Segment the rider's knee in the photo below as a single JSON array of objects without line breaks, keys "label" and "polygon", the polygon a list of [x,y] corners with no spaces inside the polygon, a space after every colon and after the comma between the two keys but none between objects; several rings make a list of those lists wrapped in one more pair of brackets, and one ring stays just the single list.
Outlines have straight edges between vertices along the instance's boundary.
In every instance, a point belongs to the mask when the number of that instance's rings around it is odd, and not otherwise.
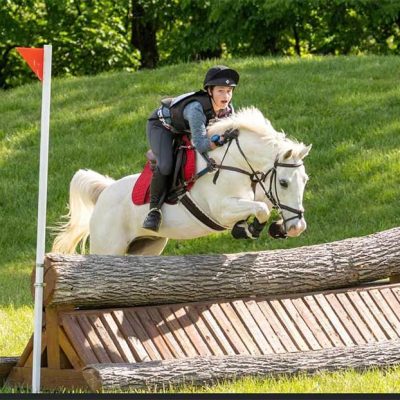
[{"label": "rider's knee", "polygon": [[167,176],[171,175],[172,171],[172,163],[159,163],[158,162],[157,167],[159,171],[162,175]]}]

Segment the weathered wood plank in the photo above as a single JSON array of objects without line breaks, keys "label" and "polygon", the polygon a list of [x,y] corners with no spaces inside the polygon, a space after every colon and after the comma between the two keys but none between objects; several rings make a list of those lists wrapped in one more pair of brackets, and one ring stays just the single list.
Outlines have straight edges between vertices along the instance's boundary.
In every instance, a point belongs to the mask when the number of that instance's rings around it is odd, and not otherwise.
[{"label": "weathered wood plank", "polygon": [[323,309],[325,314],[332,324],[342,340],[346,346],[353,346],[354,344],[353,340],[349,335],[339,319],[323,294],[316,294],[314,297],[318,304]]},{"label": "weathered wood plank", "polygon": [[360,333],[347,312],[342,306],[334,294],[330,293],[325,296],[325,297],[333,309],[351,337],[354,343],[359,344],[365,344],[365,342],[360,334]]},{"label": "weathered wood plank", "polygon": [[97,335],[101,342],[111,361],[115,363],[123,363],[124,360],[114,342],[110,336],[101,319],[99,315],[88,315],[88,318],[95,330]]},{"label": "weathered wood plank", "polygon": [[376,341],[370,330],[364,322],[357,311],[352,304],[347,296],[347,293],[338,293],[336,297],[351,318],[354,323],[357,327],[360,333],[358,336],[357,333],[354,339],[358,344],[371,343]]},{"label": "weathered wood plank", "polygon": [[397,335],[388,322],[386,318],[375,304],[370,295],[367,291],[363,292],[360,292],[360,295],[363,300],[370,310],[372,314],[378,322],[385,334],[388,339],[397,339],[398,337]]},{"label": "weathered wood plank", "polygon": [[314,335],[317,340],[322,348],[329,348],[333,346],[330,341],[321,328],[319,322],[315,318],[311,311],[307,307],[302,298],[298,298],[296,299],[292,299],[292,302],[308,327]]},{"label": "weathered wood plank", "polygon": [[131,351],[134,356],[135,360],[139,362],[152,360],[141,341],[138,337],[135,331],[132,327],[128,319],[122,310],[116,310],[111,313],[116,322],[120,331],[128,344]]},{"label": "weathered wood plank", "polygon": [[159,308],[159,312],[163,317],[167,325],[175,337],[178,342],[182,344],[182,348],[185,353],[187,357],[194,357],[199,355],[186,333],[179,323],[175,315],[172,310],[168,307],[164,306]]},{"label": "weathered wood plank", "polygon": [[304,321],[300,314],[292,303],[292,299],[282,299],[281,301],[287,312],[288,312],[292,319],[296,324],[303,336],[312,350],[317,350],[322,348],[307,325]]},{"label": "weathered wood plank", "polygon": [[152,320],[144,308],[140,309],[137,309],[134,313],[139,319],[147,333],[149,337],[152,341],[156,347],[163,359],[172,359],[174,358],[170,350],[163,337],[154,325]]},{"label": "weathered wood plank", "polygon": [[278,337],[273,330],[270,324],[263,314],[255,300],[246,301],[246,305],[254,319],[257,323],[261,331],[265,337],[275,353],[282,353],[286,352],[280,341]]},{"label": "weathered wood plank", "polygon": [[69,361],[73,368],[78,370],[83,368],[86,365],[82,362],[81,357],[80,357],[71,343],[64,330],[62,327],[59,327],[59,343],[61,348],[64,352]]},{"label": "weathered wood plank", "polygon": [[212,350],[214,355],[233,355],[236,353],[225,336],[217,320],[215,320],[209,309],[209,305],[196,307],[201,317],[205,322],[208,328],[210,333],[214,339],[214,341],[210,340],[213,344]]},{"label": "weathered wood plank", "polygon": [[91,346],[92,351],[96,354],[96,356],[101,363],[110,363],[112,362],[109,356],[105,350],[103,344],[100,339],[91,323],[86,315],[78,315],[76,320],[81,328],[83,333],[87,339]]},{"label": "weathered wood plank", "polygon": [[148,334],[140,321],[135,313],[130,310],[124,310],[123,314],[130,324],[132,328],[135,333],[135,337],[138,339],[136,343],[137,347],[139,347],[138,342],[142,344],[150,358],[150,360],[162,360],[162,357],[157,348],[153,342],[151,337]]},{"label": "weathered wood plank", "polygon": [[99,362],[96,355],[93,351],[91,345],[86,337],[82,331],[79,325],[75,316],[68,314],[63,314],[62,317],[63,326],[65,331],[71,340],[73,341],[73,345],[80,356],[86,365]]},{"label": "weathered wood plank", "polygon": [[266,354],[273,353],[273,351],[270,345],[265,338],[256,322],[251,314],[242,300],[237,300],[232,302],[232,303],[238,314],[241,318],[244,324],[260,349],[262,354]]},{"label": "weathered wood plank", "polygon": [[389,305],[386,301],[386,300],[378,289],[369,290],[371,295],[386,317],[391,325],[393,329],[396,333],[399,338],[400,336],[400,315],[397,317],[393,312],[393,311]]},{"label": "weathered wood plank", "polygon": [[328,319],[323,311],[312,295],[304,296],[304,301],[308,306],[313,314],[317,319],[321,327],[326,334],[329,339],[332,343],[334,347],[341,347],[345,345],[331,323]]},{"label": "weathered wood plank", "polygon": [[[46,350],[47,346],[47,334],[45,330],[42,331],[41,345],[41,349],[42,363],[44,362],[43,358],[45,350]],[[32,346],[32,350],[29,355],[24,365],[24,367],[32,367],[33,363],[33,348]]]},{"label": "weathered wood plank", "polygon": [[362,315],[365,322],[369,327],[371,331],[377,340],[385,340],[386,338],[385,334],[384,334],[379,325],[373,316],[370,311],[361,298],[359,293],[354,291],[349,291],[348,296],[354,305],[359,311]]},{"label": "weathered wood plank", "polygon": [[197,351],[201,356],[211,356],[212,353],[194,325],[187,315],[184,306],[178,305],[174,305],[170,307],[174,313],[176,318],[178,322],[186,333],[188,337]]},{"label": "weathered wood plank", "polygon": [[47,338],[47,367],[55,369],[60,369],[61,365],[61,357],[59,340],[58,313],[57,307],[46,307],[45,318]]},{"label": "weathered wood plank", "polygon": [[280,340],[288,352],[297,352],[298,350],[289,334],[287,332],[280,321],[275,314],[268,302],[264,300],[265,301],[258,301],[257,304],[267,320],[268,320],[277,336]]},{"label": "weathered wood plank", "polygon": [[224,352],[214,336],[214,332],[212,328],[213,321],[207,325],[207,318],[204,314],[204,312],[207,312],[207,307],[203,306],[195,307],[194,305],[190,305],[185,307],[186,312],[188,316],[193,323],[196,327],[199,333],[203,338],[203,339],[208,345],[213,355],[223,356]]},{"label": "weathered wood plank", "polygon": [[224,303],[219,303],[221,308],[231,322],[237,333],[240,336],[241,340],[245,345],[250,353],[254,355],[261,354],[261,353],[254,341],[252,337],[249,333],[239,317],[236,313],[232,306],[229,302]]},{"label": "weathered wood plank", "polygon": [[128,362],[132,363],[136,362],[135,358],[123,334],[119,330],[118,326],[110,312],[103,312],[101,316],[102,321],[104,326],[113,342],[117,348],[120,354],[124,360],[124,362]]},{"label": "weathered wood plank", "polygon": [[250,353],[235,330],[231,323],[222,310],[218,303],[215,303],[210,306],[210,310],[213,315],[218,321],[222,329],[229,341],[236,354],[250,354]]},{"label": "weathered wood plank", "polygon": [[287,313],[278,300],[271,300],[269,303],[278,316],[286,330],[286,331],[292,339],[299,350],[303,351],[311,350],[310,349],[298,330]]},{"label": "weathered wood plank", "polygon": [[179,344],[163,319],[161,315],[156,307],[148,307],[147,311],[151,319],[163,337],[174,357],[175,358],[182,358],[186,357],[185,353],[184,353]]},{"label": "weathered wood plank", "polygon": [[381,291],[381,292],[384,297],[395,314],[395,315],[400,316],[400,304],[392,292],[389,288],[383,288]]}]

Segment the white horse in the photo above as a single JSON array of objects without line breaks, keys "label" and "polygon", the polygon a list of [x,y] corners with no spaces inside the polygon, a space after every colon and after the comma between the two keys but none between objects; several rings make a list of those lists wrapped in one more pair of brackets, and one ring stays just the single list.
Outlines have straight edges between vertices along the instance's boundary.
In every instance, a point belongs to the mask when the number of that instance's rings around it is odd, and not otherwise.
[{"label": "white horse", "polygon": [[[281,226],[287,236],[299,236],[306,228],[302,202],[305,185],[308,179],[302,160],[309,152],[311,147],[288,139],[284,133],[275,131],[270,122],[266,120],[260,111],[251,107],[242,110],[230,117],[218,121],[208,128],[209,135],[235,130],[239,134],[230,143],[214,150],[209,154],[218,166],[223,161],[217,181],[213,183],[216,171],[212,171],[199,178],[189,193],[191,199],[212,224],[201,221],[196,217],[180,202],[174,205],[164,203],[162,207],[163,219],[160,229],[157,233],[142,228],[142,224],[149,209],[149,205],[134,205],[131,199],[131,191],[140,174],[131,175],[116,181],[90,170],[78,170],[70,182],[70,193],[68,222],[58,229],[58,234],[54,242],[52,251],[62,253],[74,253],[80,243],[83,249],[90,233],[90,253],[95,254],[124,255],[124,254],[157,255],[161,254],[169,238],[179,240],[196,238],[217,232],[213,224],[226,229],[234,229],[242,237],[258,237],[250,232],[246,220],[251,216],[255,216],[261,225],[267,222],[272,208],[277,208],[282,217]],[[208,164],[197,154],[197,172],[202,171]]]}]

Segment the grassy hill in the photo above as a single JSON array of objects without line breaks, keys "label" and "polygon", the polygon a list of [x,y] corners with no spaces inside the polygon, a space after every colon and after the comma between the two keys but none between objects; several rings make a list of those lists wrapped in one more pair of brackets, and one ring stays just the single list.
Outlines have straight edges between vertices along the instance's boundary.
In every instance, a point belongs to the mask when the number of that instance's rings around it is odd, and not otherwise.
[{"label": "grassy hill", "polygon": [[[236,241],[227,233],[184,242],[170,241],[164,254],[221,253],[295,247],[364,235],[399,225],[400,207],[400,120],[399,116],[400,94],[400,57],[334,57],[301,59],[250,58],[224,61],[241,72],[241,82],[234,95],[235,108],[251,105],[257,106],[278,130],[284,130],[289,136],[314,146],[306,162],[306,170],[310,177],[304,200],[308,229],[300,238],[276,241],[264,234],[259,241]],[[116,178],[139,171],[144,163],[147,146],[145,135],[146,118],[164,96],[175,95],[200,88],[204,74],[212,62],[171,66],[152,71],[110,73],[97,76],[52,80],[48,206],[48,226],[54,225],[66,211],[69,181],[78,168],[89,168]],[[16,355],[21,352],[32,331],[32,300],[29,288],[30,272],[35,262],[41,86],[35,83],[0,94],[0,230],[0,356]],[[49,235],[47,249],[52,245]]]}]

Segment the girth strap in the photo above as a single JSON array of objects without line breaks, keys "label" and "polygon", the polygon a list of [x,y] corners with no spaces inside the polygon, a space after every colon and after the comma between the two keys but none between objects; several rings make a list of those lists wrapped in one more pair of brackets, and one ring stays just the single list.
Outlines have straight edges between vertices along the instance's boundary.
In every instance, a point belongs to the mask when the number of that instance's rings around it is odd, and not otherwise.
[{"label": "girth strap", "polygon": [[189,193],[186,193],[180,198],[180,202],[184,205],[189,212],[201,222],[205,225],[211,229],[218,231],[223,231],[227,229],[214,221],[203,212],[193,201],[188,194]]}]

